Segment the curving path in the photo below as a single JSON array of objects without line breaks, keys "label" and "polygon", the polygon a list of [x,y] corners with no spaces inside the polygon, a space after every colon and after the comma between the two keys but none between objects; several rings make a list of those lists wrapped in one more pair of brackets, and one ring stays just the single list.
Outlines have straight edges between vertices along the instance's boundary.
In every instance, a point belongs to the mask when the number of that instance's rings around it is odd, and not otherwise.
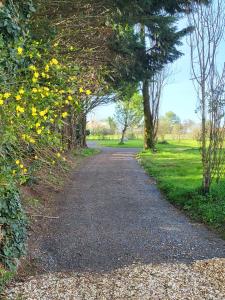
[{"label": "curving path", "polygon": [[[225,258],[225,242],[212,232],[202,225],[191,221],[178,210],[166,201],[153,182],[139,165],[135,157],[137,150],[133,149],[118,149],[104,148],[100,154],[84,161],[78,169],[73,173],[73,181],[61,195],[56,203],[58,219],[52,219],[48,221],[49,233],[40,238],[38,251],[34,254],[39,261],[45,271],[52,273],[41,279],[46,283],[46,277],[52,279],[52,274],[58,272],[65,274],[71,272],[73,280],[69,283],[70,287],[74,283],[78,290],[85,285],[86,280],[91,280],[91,284],[100,283],[101,288],[97,289],[100,293],[101,297],[96,294],[83,294],[75,296],[71,295],[66,298],[54,296],[49,297],[43,294],[41,299],[225,299],[225,285],[219,290],[218,296],[213,289],[214,298],[209,298],[209,292],[204,296],[196,297],[201,290],[199,283],[195,294],[189,298],[184,296],[173,298],[174,292],[170,296],[167,292],[168,278],[160,284],[160,280],[166,276],[162,270],[153,277],[154,269],[161,268],[166,271],[171,281],[175,273],[180,278],[186,274],[193,273],[190,263],[200,260],[208,260],[213,273],[212,258]],[[140,294],[134,287],[134,293],[121,295],[101,293],[105,289],[104,281],[110,291],[110,285],[109,281],[115,285],[116,274],[121,270],[125,270],[121,278],[121,282],[126,281],[127,286],[135,285],[135,278],[128,283],[126,277],[138,278],[139,289],[145,290],[144,285],[148,283],[147,294]],[[202,275],[197,274],[196,277],[191,275],[185,279],[186,283],[194,279],[193,287]],[[159,285],[154,294],[149,281],[154,283],[155,278],[158,278]],[[206,275],[203,281],[203,287],[211,288],[209,281],[210,275]],[[140,273],[134,268],[142,265],[143,283]],[[216,260],[219,265],[224,267],[224,259]],[[157,293],[161,284],[165,287],[163,292]],[[225,278],[225,271],[219,271],[223,273],[218,278]],[[60,281],[57,276],[54,282]],[[40,299],[36,297],[24,299]],[[192,295],[189,290],[186,295]],[[136,277],[132,274],[136,270]],[[37,284],[33,286],[37,288]]]}]

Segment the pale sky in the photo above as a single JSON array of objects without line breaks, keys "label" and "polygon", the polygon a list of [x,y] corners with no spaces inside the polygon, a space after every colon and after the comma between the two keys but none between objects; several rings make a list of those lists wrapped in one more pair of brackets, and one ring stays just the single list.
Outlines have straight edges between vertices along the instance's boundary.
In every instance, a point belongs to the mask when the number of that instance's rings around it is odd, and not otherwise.
[{"label": "pale sky", "polygon": [[[172,111],[175,113],[183,120],[191,119],[197,122],[201,122],[199,116],[195,113],[197,105],[197,98],[195,89],[191,80],[190,54],[190,50],[187,43],[187,38],[183,38],[183,46],[178,49],[185,54],[170,66],[172,73],[168,84],[164,89],[162,98],[160,111],[160,115],[164,115],[167,111]],[[114,115],[115,105],[111,104],[106,106],[99,107],[88,117],[98,120],[102,120]],[[225,43],[223,40],[219,53],[219,57],[218,62],[221,66],[224,64],[225,58],[224,53]],[[184,20],[180,22],[184,25]]]}]

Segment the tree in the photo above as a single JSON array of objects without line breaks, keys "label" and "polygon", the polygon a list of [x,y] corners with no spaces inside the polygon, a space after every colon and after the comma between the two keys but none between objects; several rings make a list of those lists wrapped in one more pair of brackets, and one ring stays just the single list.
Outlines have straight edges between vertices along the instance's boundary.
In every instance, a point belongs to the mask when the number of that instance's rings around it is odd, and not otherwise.
[{"label": "tree", "polygon": [[121,125],[122,129],[122,134],[120,142],[120,144],[124,144],[124,140],[127,129],[132,126],[137,126],[141,121],[143,117],[142,100],[141,94],[135,93],[132,95],[128,92],[127,94],[122,96],[119,100],[116,107],[115,117],[119,124]]},{"label": "tree", "polygon": [[181,132],[181,123],[180,119],[174,112],[170,111],[165,114],[165,116],[161,117],[159,120],[159,126],[158,135],[160,135],[162,140],[164,140],[166,134],[169,134],[176,133],[177,136],[180,136]]},{"label": "tree", "polygon": [[225,14],[224,5],[222,0],[214,0],[207,6],[192,4],[192,11],[189,16],[190,25],[194,26],[193,32],[190,36],[191,62],[193,79],[197,94],[199,104],[198,109],[201,114],[201,151],[203,171],[202,188],[203,193],[209,193],[211,184],[214,177],[219,181],[222,172],[224,156],[224,145],[225,119],[224,117],[225,103],[224,99],[225,95],[225,67],[222,71],[217,68],[217,53],[224,35],[224,30]]},{"label": "tree", "polygon": [[117,124],[113,117],[108,117],[107,120],[108,123],[110,128],[110,132],[111,134],[115,134],[117,129]]}]

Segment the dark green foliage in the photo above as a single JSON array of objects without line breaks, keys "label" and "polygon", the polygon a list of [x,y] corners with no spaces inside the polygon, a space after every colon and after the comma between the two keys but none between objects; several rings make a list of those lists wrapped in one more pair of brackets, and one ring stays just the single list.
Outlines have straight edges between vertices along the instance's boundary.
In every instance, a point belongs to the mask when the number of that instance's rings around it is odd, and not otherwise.
[{"label": "dark green foliage", "polygon": [[4,4],[0,9],[0,31],[3,36],[5,40],[12,39],[17,39],[21,37],[23,37],[27,34],[28,26],[28,21],[31,16],[31,15],[35,10],[32,0],[22,1],[23,0],[17,1],[6,0]]},{"label": "dark green foliage", "polygon": [[9,268],[13,270],[17,266],[18,260],[25,252],[26,230],[26,218],[23,210],[21,206],[20,195],[16,187],[15,188],[12,183],[5,186],[4,185],[0,187],[0,199],[1,197],[0,206],[0,214],[1,234],[2,238],[0,251],[1,261]]}]

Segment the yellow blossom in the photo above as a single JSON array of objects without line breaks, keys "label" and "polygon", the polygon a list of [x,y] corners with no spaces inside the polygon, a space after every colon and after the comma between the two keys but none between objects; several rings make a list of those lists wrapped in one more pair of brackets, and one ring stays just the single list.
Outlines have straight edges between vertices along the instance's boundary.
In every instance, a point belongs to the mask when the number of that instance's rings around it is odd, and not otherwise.
[{"label": "yellow blossom", "polygon": [[4,102],[1,98],[0,100],[0,105],[3,105],[4,103]]},{"label": "yellow blossom", "polygon": [[23,169],[24,167],[24,165],[22,164],[20,164],[20,168]]},{"label": "yellow blossom", "polygon": [[51,65],[58,65],[58,60],[55,58],[53,58],[50,62]]},{"label": "yellow blossom", "polygon": [[37,114],[37,109],[34,107],[32,107],[32,116],[36,116]]},{"label": "yellow blossom", "polygon": [[39,77],[39,73],[37,72],[34,73],[34,78],[38,78]]},{"label": "yellow blossom", "polygon": [[23,53],[23,48],[22,47],[18,47],[17,49],[17,53],[20,55],[24,54]]},{"label": "yellow blossom", "polygon": [[7,92],[5,93],[3,94],[5,95],[3,95],[5,99],[8,99],[11,95],[11,93]]},{"label": "yellow blossom", "polygon": [[59,159],[61,156],[61,154],[59,152],[56,154]]},{"label": "yellow blossom", "polygon": [[49,68],[50,70],[48,63],[45,67],[45,71],[48,72],[49,72]]},{"label": "yellow blossom", "polygon": [[74,100],[73,99],[71,95],[69,95],[67,99],[70,101]]},{"label": "yellow blossom", "polygon": [[19,91],[19,94],[22,95],[25,93],[25,92],[23,88],[22,87]]},{"label": "yellow blossom", "polygon": [[37,82],[37,78],[33,77],[32,80],[33,83],[36,83]]},{"label": "yellow blossom", "polygon": [[13,170],[12,173],[14,176],[16,174],[16,170]]},{"label": "yellow blossom", "polygon": [[39,114],[42,118],[43,117],[47,114],[48,110],[49,109],[45,109],[45,110],[39,112]]},{"label": "yellow blossom", "polygon": [[16,109],[17,113],[24,113],[25,109],[22,107],[18,105],[17,104]]},{"label": "yellow blossom", "polygon": [[36,71],[37,69],[34,65],[30,65],[29,68],[29,70]]},{"label": "yellow blossom", "polygon": [[16,97],[15,97],[17,101],[21,100],[22,99],[21,95],[16,95]]},{"label": "yellow blossom", "polygon": [[32,91],[33,93],[37,93],[38,92],[37,88],[33,88]]},{"label": "yellow blossom", "polygon": [[42,129],[38,129],[37,132],[38,136],[39,135],[42,133]]},{"label": "yellow blossom", "polygon": [[86,90],[86,95],[91,95],[93,93],[89,90]]},{"label": "yellow blossom", "polygon": [[31,138],[30,137],[29,141],[31,144],[35,144],[35,139]]},{"label": "yellow blossom", "polygon": [[18,165],[20,164],[20,160],[17,160],[15,161],[17,166]]},{"label": "yellow blossom", "polygon": [[63,118],[66,118],[68,116],[68,112],[63,112],[62,115]]},{"label": "yellow blossom", "polygon": [[82,93],[84,92],[83,88],[79,88],[79,92]]},{"label": "yellow blossom", "polygon": [[38,128],[42,125],[38,122],[35,124],[36,128]]}]

